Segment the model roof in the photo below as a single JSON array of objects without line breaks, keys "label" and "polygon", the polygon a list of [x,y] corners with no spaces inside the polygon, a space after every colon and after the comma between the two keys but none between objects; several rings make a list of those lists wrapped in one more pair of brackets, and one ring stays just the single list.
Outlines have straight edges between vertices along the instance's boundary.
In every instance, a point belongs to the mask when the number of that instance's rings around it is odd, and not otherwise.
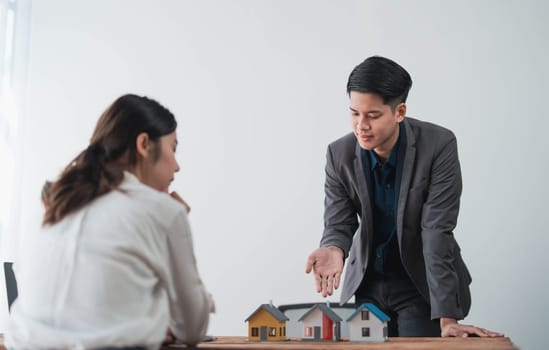
[{"label": "model roof", "polygon": [[320,304],[316,304],[307,311],[298,321],[302,321],[305,318],[312,312],[316,309],[320,309],[322,313],[323,313],[334,322],[341,322],[342,320],[334,311],[330,309],[330,307],[323,303],[318,303]]},{"label": "model roof", "polygon": [[273,316],[276,319],[280,322],[289,320],[289,318],[285,315],[277,308],[274,305],[270,304],[262,304],[244,321],[246,322],[251,318],[258,312],[263,309]]},{"label": "model roof", "polygon": [[375,315],[379,320],[383,322],[391,320],[389,319],[391,318],[378,308],[378,307],[371,303],[365,303],[361,305],[348,317],[346,321],[348,322],[353,319],[356,315],[364,309],[366,309]]}]

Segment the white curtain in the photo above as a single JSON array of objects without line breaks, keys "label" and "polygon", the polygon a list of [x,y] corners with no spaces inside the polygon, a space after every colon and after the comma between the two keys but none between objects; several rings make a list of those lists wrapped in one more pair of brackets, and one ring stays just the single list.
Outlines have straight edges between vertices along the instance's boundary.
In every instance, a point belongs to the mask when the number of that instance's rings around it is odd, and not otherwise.
[{"label": "white curtain", "polygon": [[16,4],[14,0],[0,0],[0,162],[1,166],[0,177],[0,240],[4,235],[10,215],[11,203],[12,197],[14,165],[14,143],[17,130],[17,110],[15,106],[15,102],[13,88],[13,81],[15,16]]},{"label": "white curtain", "polygon": [[[20,156],[21,141],[18,130],[21,124],[22,109],[25,92],[28,62],[28,49],[30,37],[30,26],[31,0],[0,0],[0,261],[13,261],[16,254],[18,239],[17,229],[20,215],[20,200],[18,195],[20,186],[17,175],[17,170],[21,162]],[[0,333],[3,333],[8,315],[3,263],[0,267]]]}]

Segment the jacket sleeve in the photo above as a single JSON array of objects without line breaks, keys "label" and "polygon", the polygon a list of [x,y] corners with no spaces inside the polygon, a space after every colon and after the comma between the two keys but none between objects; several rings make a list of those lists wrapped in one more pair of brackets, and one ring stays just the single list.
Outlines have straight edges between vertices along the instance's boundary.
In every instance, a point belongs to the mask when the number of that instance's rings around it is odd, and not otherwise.
[{"label": "jacket sleeve", "polygon": [[431,308],[431,319],[446,317],[460,319],[464,317],[459,298],[460,280],[456,269],[457,263],[454,259],[460,259],[459,248],[453,234],[457,222],[462,186],[462,182],[455,135],[451,139],[441,146],[439,151],[434,156],[431,169],[431,178],[422,212],[421,233]]},{"label": "jacket sleeve", "polygon": [[198,273],[190,227],[185,213],[181,211],[175,218],[168,236],[168,249],[171,281],[170,306],[170,329],[178,341],[190,345],[198,343],[206,334],[210,313],[216,310],[211,296],[206,290]]},{"label": "jacket sleeve", "polygon": [[325,182],[325,198],[324,229],[323,236],[321,240],[320,246],[324,247],[329,246],[336,246],[343,250],[346,258],[349,254],[349,252],[352,242],[353,236],[358,227],[358,223],[357,212],[343,183],[338,172],[337,167],[332,148],[329,145],[326,158],[327,158],[325,170],[326,175]]}]

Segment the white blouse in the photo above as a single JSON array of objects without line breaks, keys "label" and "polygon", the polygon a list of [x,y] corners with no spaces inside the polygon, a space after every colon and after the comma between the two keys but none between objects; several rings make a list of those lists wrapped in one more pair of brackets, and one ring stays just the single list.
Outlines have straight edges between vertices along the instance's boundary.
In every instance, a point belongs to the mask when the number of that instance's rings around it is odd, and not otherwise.
[{"label": "white blouse", "polygon": [[12,306],[5,343],[9,349],[91,349],[105,347],[145,346],[151,349],[157,349],[165,337],[168,326],[179,341],[190,344],[198,343],[206,332],[210,312],[214,312],[214,302],[204,286],[197,271],[190,228],[184,207],[166,193],[159,192],[143,184],[132,174],[126,172],[120,188],[98,198],[77,212],[66,217],[55,225],[42,227],[25,245],[15,266],[19,295]]}]

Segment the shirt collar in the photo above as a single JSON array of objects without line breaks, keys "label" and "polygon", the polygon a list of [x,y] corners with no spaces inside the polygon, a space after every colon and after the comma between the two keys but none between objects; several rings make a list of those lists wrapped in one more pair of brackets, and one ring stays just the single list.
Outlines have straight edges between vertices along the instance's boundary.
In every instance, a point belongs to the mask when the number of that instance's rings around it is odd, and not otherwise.
[{"label": "shirt collar", "polygon": [[[402,122],[399,125],[399,136],[396,142],[386,163],[384,163],[396,169],[398,151],[401,140],[403,138],[404,126]],[[370,169],[373,171],[378,164],[381,166],[383,165],[373,150],[367,150],[370,158]]]},{"label": "shirt collar", "polygon": [[124,181],[132,183],[141,183],[141,182],[137,177],[136,175],[126,170],[122,173],[124,173]]}]

